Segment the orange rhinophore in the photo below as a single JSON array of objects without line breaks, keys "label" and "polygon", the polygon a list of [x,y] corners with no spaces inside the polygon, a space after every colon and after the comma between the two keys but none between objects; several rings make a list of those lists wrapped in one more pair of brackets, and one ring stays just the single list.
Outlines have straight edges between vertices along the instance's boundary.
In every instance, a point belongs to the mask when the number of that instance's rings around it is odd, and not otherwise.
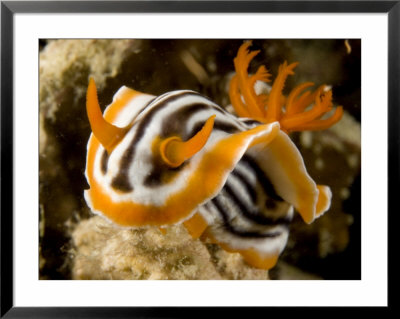
[{"label": "orange rhinophore", "polygon": [[93,133],[106,150],[111,153],[114,147],[122,140],[129,129],[129,127],[125,127],[121,128],[107,122],[103,117],[97,96],[97,90],[93,78],[90,78],[87,93],[87,101],[86,105],[88,117],[90,122]]},{"label": "orange rhinophore", "polygon": [[189,140],[185,142],[182,141],[181,138],[173,136],[166,139],[161,143],[160,148],[161,156],[165,163],[172,167],[176,167],[180,166],[183,162],[190,158],[200,151],[205,145],[212,131],[213,127],[214,120],[217,115],[212,115],[205,123],[202,129],[193,137]]}]

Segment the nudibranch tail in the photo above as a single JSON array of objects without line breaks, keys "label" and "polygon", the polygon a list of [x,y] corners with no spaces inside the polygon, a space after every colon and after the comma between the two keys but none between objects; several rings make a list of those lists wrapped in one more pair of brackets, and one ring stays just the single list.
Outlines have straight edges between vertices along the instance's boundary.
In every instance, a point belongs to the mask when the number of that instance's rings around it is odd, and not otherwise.
[{"label": "nudibranch tail", "polygon": [[168,138],[161,142],[160,147],[160,152],[161,156],[165,163],[171,167],[178,167],[185,161],[193,156],[197,153],[203,148],[210,136],[213,128],[214,122],[216,115],[212,115],[205,123],[202,129],[198,132],[192,138],[185,142],[182,141],[181,138],[174,136]]},{"label": "nudibranch tail", "polygon": [[121,141],[129,129],[129,127],[121,128],[107,122],[104,118],[99,104],[97,95],[97,91],[94,79],[92,77],[89,79],[89,83],[87,91],[86,104],[87,113],[93,134],[107,151],[110,154],[115,146]]},{"label": "nudibranch tail", "polygon": [[[251,40],[242,44],[234,61],[236,73],[232,79],[230,85],[229,93],[232,105],[239,116],[244,117],[250,117],[265,123],[269,123],[279,121],[281,125],[281,129],[286,132],[309,130],[320,130],[325,129],[335,124],[341,119],[343,112],[342,107],[337,107],[333,115],[328,118],[323,118],[332,108],[332,90],[324,91],[323,85],[313,93],[305,92],[299,97],[300,93],[312,85],[310,82],[304,83],[295,88],[286,100],[282,92],[287,77],[294,74],[294,68],[299,64],[296,62],[288,65],[286,61],[279,67],[278,74],[268,95],[257,95],[254,88],[255,81],[270,82],[270,76],[265,67],[259,68],[255,75],[249,76],[247,70],[250,62],[260,51],[249,51]],[[315,104],[311,110],[306,110],[311,104]]]}]

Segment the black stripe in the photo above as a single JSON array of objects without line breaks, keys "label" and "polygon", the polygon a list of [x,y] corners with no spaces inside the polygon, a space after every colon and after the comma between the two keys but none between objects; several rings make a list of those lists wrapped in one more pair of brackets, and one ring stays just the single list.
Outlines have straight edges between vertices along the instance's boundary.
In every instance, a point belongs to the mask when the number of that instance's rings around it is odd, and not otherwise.
[{"label": "black stripe", "polygon": [[235,192],[229,183],[225,183],[224,189],[227,194],[232,201],[239,209],[240,214],[247,219],[260,225],[276,226],[278,225],[287,226],[290,222],[287,217],[271,218],[264,215],[257,210],[253,210],[248,208],[240,199]]},{"label": "black stripe", "polygon": [[[107,151],[105,149],[101,157],[101,172],[104,174],[106,174],[108,169],[108,162],[109,156]],[[142,109],[135,117],[133,120],[143,112],[155,99],[154,97],[153,99],[149,100]]]},{"label": "black stripe", "polygon": [[[242,131],[239,127],[231,123],[217,119],[214,122],[214,124],[213,129],[223,131],[229,134],[233,134]],[[192,137],[203,127],[205,122],[199,122],[194,124],[192,129],[191,131],[188,135],[188,139]]]},{"label": "black stripe", "polygon": [[106,150],[103,150],[103,153],[101,157],[101,167],[100,165],[101,171],[104,175],[105,174],[107,173],[108,163],[108,158],[109,158],[108,154]]},{"label": "black stripe", "polygon": [[238,170],[236,169],[234,169],[231,174],[237,178],[240,182],[240,183],[244,185],[248,194],[251,198],[253,203],[255,204],[257,201],[257,193],[253,186],[253,185],[250,184],[246,176]]},{"label": "black stripe", "polygon": [[252,169],[257,177],[258,182],[260,183],[264,191],[268,196],[269,197],[277,201],[283,201],[283,200],[276,192],[273,185],[265,174],[265,172],[260,168],[255,160],[251,157],[245,154],[239,162],[245,164],[248,168]]},{"label": "black stripe", "polygon": [[174,177],[189,163],[187,162],[182,163],[179,167],[174,168],[168,167],[165,163],[158,159],[153,158],[152,163],[153,169],[149,174],[144,180],[144,185],[147,187],[156,187],[167,184],[174,181]]},{"label": "black stripe", "polygon": [[213,107],[218,110],[222,113],[229,116],[233,117],[232,113],[228,112],[228,111],[217,104],[215,104],[215,102],[208,97],[197,93],[195,92],[193,92],[199,95],[210,102],[211,105],[212,103],[212,107]]},{"label": "black stripe", "polygon": [[237,133],[243,130],[242,129],[232,123],[227,122],[218,120],[216,120],[214,124],[214,129],[226,132],[226,133],[231,134]]},{"label": "black stripe", "polygon": [[129,168],[136,151],[136,146],[138,142],[143,136],[149,124],[157,113],[163,109],[168,106],[168,104],[186,95],[200,95],[193,92],[183,91],[176,94],[166,98],[157,103],[145,114],[141,120],[137,122],[138,127],[137,128],[135,136],[121,158],[120,166],[118,173],[114,178],[111,184],[113,187],[123,192],[129,192],[133,190],[133,187],[130,183],[127,177]]},{"label": "black stripe", "polygon": [[[170,114],[170,115],[163,120],[161,128],[160,136],[163,138],[178,134],[182,139],[186,139],[186,136],[183,136],[182,132],[185,127],[185,125],[193,114],[197,112],[210,109],[212,107],[208,104],[200,103],[196,103],[192,104],[186,105]],[[203,120],[203,125],[205,123]]]},{"label": "black stripe", "polygon": [[252,119],[240,119],[242,123],[246,124],[247,125],[261,125],[264,124],[256,120]]},{"label": "black stripe", "polygon": [[150,105],[158,98],[153,98],[149,100],[146,104],[133,119],[132,121],[135,121],[137,117],[145,111],[149,105]]},{"label": "black stripe", "polygon": [[217,196],[211,200],[212,203],[218,211],[222,217],[225,230],[239,237],[246,238],[274,238],[280,236],[282,233],[278,231],[267,233],[261,233],[252,231],[248,231],[241,229],[237,228],[230,224],[230,223],[228,215],[220,201],[219,197]]}]

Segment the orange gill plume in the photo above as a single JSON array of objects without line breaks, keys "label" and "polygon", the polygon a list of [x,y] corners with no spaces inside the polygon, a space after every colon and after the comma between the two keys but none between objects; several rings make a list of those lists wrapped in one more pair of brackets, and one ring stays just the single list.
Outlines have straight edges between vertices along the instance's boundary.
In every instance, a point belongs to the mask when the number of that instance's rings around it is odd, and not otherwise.
[{"label": "orange gill plume", "polygon": [[[343,113],[343,109],[340,105],[329,118],[321,119],[325,114],[331,111],[333,107],[331,90],[325,90],[325,86],[321,86],[313,92],[304,91],[315,84],[309,82],[303,83],[294,88],[287,98],[282,93],[287,76],[294,74],[294,69],[298,64],[297,62],[288,65],[286,61],[279,67],[278,74],[272,85],[269,94],[256,94],[254,87],[256,81],[270,82],[270,75],[264,65],[260,66],[254,75],[249,75],[247,70],[251,61],[260,51],[251,51],[248,50],[252,43],[250,40],[242,44],[234,61],[236,73],[231,80],[229,92],[231,103],[237,114],[241,117],[249,117],[265,123],[269,123],[277,121],[281,124],[281,130],[287,133],[294,131],[313,130],[320,130],[325,129],[335,124],[341,119]],[[312,108],[307,107],[313,104]]]},{"label": "orange gill plume", "polygon": [[130,127],[130,126],[125,127],[121,128],[114,125],[106,121],[104,118],[98,101],[96,85],[94,79],[90,77],[87,91],[86,102],[86,108],[91,128],[93,133],[96,138],[107,151],[109,155],[114,148],[123,138],[126,134]]}]

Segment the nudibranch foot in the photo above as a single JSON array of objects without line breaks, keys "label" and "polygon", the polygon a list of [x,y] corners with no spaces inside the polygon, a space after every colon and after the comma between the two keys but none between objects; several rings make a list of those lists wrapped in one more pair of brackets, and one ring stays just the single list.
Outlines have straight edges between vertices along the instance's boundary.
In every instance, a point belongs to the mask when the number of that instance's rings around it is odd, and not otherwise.
[{"label": "nudibranch foot", "polygon": [[195,213],[191,218],[187,220],[183,223],[186,228],[192,237],[196,239],[196,238],[200,238],[200,237],[204,232],[207,229],[208,225],[207,221],[202,217],[200,213]]}]

